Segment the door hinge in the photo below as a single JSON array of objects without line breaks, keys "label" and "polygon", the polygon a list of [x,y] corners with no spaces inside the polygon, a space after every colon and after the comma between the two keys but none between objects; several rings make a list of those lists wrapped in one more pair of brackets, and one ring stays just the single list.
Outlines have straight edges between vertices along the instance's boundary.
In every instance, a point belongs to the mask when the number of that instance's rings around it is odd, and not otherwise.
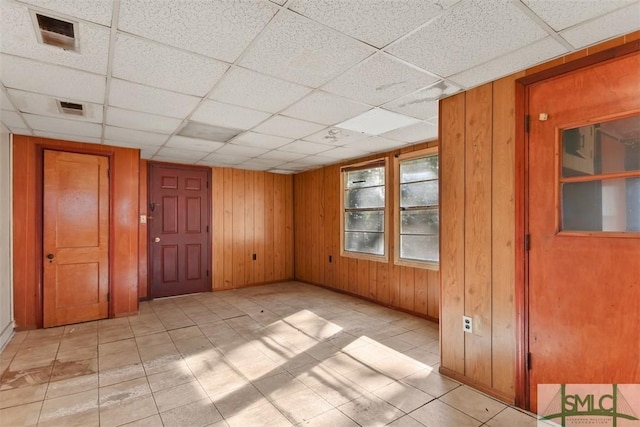
[{"label": "door hinge", "polygon": [[531,238],[530,234],[526,234],[524,240],[524,247],[525,251],[529,251],[531,246]]},{"label": "door hinge", "polygon": [[525,115],[524,125],[526,134],[527,133],[529,133],[530,129],[530,115]]},{"label": "door hinge", "polygon": [[529,351],[526,356],[526,362],[525,360],[527,370],[531,370],[531,364],[532,366],[531,358],[531,354]]}]

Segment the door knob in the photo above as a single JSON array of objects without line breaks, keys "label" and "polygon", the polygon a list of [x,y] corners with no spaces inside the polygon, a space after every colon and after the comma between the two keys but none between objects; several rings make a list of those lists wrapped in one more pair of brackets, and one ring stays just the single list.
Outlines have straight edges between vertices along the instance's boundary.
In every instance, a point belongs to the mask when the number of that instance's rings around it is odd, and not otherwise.
[{"label": "door knob", "polygon": [[51,253],[50,253],[46,255],[47,259],[51,260],[55,258],[55,255]]},{"label": "door knob", "polygon": [[159,237],[155,237],[154,240],[155,243],[160,242],[160,238]]}]

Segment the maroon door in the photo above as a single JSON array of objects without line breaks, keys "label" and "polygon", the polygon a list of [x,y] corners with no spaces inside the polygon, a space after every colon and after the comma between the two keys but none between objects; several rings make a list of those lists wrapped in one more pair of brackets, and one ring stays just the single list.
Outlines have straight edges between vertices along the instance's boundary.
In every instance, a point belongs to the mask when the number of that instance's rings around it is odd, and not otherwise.
[{"label": "maroon door", "polygon": [[149,225],[150,297],[172,296],[211,290],[210,270],[210,196],[208,186],[210,175],[210,169],[177,165],[158,164],[150,163],[149,178]]}]

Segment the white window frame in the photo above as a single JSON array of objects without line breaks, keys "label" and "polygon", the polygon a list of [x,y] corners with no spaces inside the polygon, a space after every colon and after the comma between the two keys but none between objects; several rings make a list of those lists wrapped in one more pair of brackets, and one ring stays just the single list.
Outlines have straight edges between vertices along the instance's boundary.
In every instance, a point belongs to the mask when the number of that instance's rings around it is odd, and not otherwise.
[{"label": "white window frame", "polygon": [[[385,157],[348,165],[340,168],[340,256],[380,262],[388,262],[389,258],[389,240],[388,236],[389,226],[389,170],[388,159]],[[370,164],[372,168],[383,165],[385,169],[384,179],[385,197],[384,207],[382,210],[384,213],[384,228],[383,232],[384,242],[383,246],[384,250],[384,255],[379,255],[345,250],[345,213],[347,210],[345,207],[345,176],[346,172],[357,169],[366,169]]]},{"label": "white window frame", "polygon": [[[400,203],[400,163],[404,161],[411,160],[424,157],[439,156],[438,146],[397,155],[394,160],[394,188],[395,192],[394,203],[394,261],[396,265],[433,270],[439,270],[439,262],[415,260],[413,259],[404,259],[400,257],[400,238],[401,234],[400,221],[400,214],[401,210]],[[439,193],[437,209],[440,213],[440,198],[441,182],[439,173],[438,182]],[[438,251],[441,249],[438,243]]]}]

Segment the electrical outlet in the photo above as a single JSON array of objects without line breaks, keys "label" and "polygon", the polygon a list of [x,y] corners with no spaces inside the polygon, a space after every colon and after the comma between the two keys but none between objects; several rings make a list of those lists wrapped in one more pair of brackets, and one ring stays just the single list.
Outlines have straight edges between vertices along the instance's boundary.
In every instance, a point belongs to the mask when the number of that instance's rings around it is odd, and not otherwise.
[{"label": "electrical outlet", "polygon": [[463,316],[463,331],[467,333],[472,333],[473,331],[473,325],[472,318],[468,316]]},{"label": "electrical outlet", "polygon": [[147,216],[145,215],[140,215],[140,223],[142,224],[146,224],[147,222]]}]

